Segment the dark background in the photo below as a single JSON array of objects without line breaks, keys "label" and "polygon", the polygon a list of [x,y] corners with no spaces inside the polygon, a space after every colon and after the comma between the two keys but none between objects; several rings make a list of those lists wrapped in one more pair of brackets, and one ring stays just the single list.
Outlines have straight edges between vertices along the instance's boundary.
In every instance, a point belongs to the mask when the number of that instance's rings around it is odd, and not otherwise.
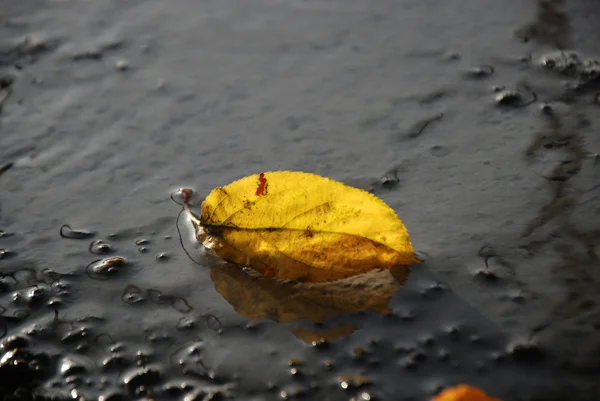
[{"label": "dark background", "polygon": [[[595,400],[600,393],[599,224],[599,63],[571,56],[572,49],[589,58],[600,56],[599,6],[597,1],[248,0],[20,1],[0,2],[0,172],[0,329],[4,342],[0,393],[26,399],[34,393],[43,398],[152,397],[159,399],[275,399],[290,398],[346,400],[352,397],[425,400],[449,384],[470,383],[504,399]],[[192,186],[202,199],[213,188],[250,174],[272,170],[301,170],[327,176],[376,193],[395,209],[409,230],[416,249],[429,255],[391,300],[392,317],[370,312],[337,316],[319,326],[309,321],[277,323],[279,297],[230,271],[193,264],[180,248],[174,221],[180,208],[168,198],[173,189]],[[88,253],[88,243],[100,238],[128,262],[103,282],[86,275],[86,265],[100,257]],[[246,297],[239,301],[258,305],[259,324],[237,313],[212,284],[220,271]],[[329,342],[314,346],[299,339],[297,330],[319,331],[334,330]],[[95,233],[81,240],[60,238],[58,229],[64,224]],[[338,379],[347,374],[367,376],[370,383],[344,390]],[[290,373],[290,357],[298,365],[296,374]]]}]

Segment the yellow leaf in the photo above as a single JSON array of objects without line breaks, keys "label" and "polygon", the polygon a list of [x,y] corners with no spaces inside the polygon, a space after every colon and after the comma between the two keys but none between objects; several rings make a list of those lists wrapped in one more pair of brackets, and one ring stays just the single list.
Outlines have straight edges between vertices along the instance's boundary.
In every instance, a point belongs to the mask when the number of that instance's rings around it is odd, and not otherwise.
[{"label": "yellow leaf", "polygon": [[332,281],[369,271],[373,269],[418,263],[407,230],[391,208],[372,194],[327,178],[308,173],[284,171],[261,173],[240,179],[227,186],[214,189],[204,201],[200,219],[190,213],[190,217],[197,230],[197,238],[224,259],[235,264],[252,267],[265,276],[289,280],[312,282]]},{"label": "yellow leaf", "polygon": [[500,399],[493,397],[488,396],[485,392],[477,388],[467,385],[464,384],[449,388],[443,391],[435,397],[432,401],[500,401]]}]

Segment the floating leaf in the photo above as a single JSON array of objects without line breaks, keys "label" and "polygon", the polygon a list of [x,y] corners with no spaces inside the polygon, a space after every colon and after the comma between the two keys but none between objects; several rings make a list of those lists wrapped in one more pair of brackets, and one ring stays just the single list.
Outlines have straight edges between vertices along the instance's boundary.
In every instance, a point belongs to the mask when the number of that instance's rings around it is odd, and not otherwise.
[{"label": "floating leaf", "polygon": [[224,259],[235,264],[252,267],[265,276],[281,279],[314,282],[331,281],[363,273],[373,269],[418,263],[407,230],[391,208],[372,194],[330,179],[307,173],[282,171],[262,173],[243,178],[227,186],[215,188],[203,202],[200,218],[190,212],[187,204],[191,191],[183,190],[185,206],[196,229],[197,239]]},{"label": "floating leaf", "polygon": [[485,392],[478,388],[463,384],[446,389],[436,396],[432,401],[501,401],[500,399],[493,397],[488,396]]}]

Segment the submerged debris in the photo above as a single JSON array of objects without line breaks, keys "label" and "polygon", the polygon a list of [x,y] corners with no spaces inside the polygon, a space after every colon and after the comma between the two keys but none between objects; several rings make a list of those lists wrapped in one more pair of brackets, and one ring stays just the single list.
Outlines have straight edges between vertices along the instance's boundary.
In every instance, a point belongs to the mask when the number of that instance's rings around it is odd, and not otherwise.
[{"label": "submerged debris", "polygon": [[108,257],[110,258],[100,259],[95,261],[89,264],[86,268],[86,273],[90,278],[106,280],[108,278],[99,278],[99,276],[104,276],[115,273],[122,267],[127,263],[125,258],[121,257]]},{"label": "submerged debris", "polygon": [[[9,162],[2,165],[0,165],[0,175],[1,175],[10,169],[14,166],[14,164],[13,162]],[[1,109],[1,101],[0,103],[0,111]]]},{"label": "submerged debris", "polygon": [[574,51],[557,51],[546,54],[539,59],[537,63],[540,67],[567,77],[576,78],[585,83],[600,82],[600,59],[592,58],[587,58],[580,54]]},{"label": "submerged debris", "polygon": [[94,47],[77,51],[71,54],[71,58],[73,61],[88,60],[100,60],[109,52],[121,49],[126,45],[126,42],[122,40],[116,40],[101,44]]},{"label": "submerged debris", "polygon": [[53,51],[59,47],[60,43],[58,39],[36,37],[32,36],[27,36],[18,43],[9,47],[0,47],[0,66],[18,65],[20,66],[22,61],[33,63],[42,55]]},{"label": "submerged debris", "polygon": [[[2,108],[4,104],[12,94],[12,85],[14,81],[13,77],[9,75],[0,76],[0,113],[2,112]],[[0,171],[0,175],[1,173],[4,171]]]},{"label": "submerged debris", "polygon": [[65,224],[63,225],[62,225],[59,232],[61,237],[63,238],[74,239],[81,239],[88,238],[94,235],[94,233],[92,232],[81,230],[73,230],[70,225],[66,224]]},{"label": "submerged debris", "polygon": [[444,117],[444,113],[440,113],[430,117],[419,121],[412,126],[408,131],[406,135],[407,138],[414,139],[420,136],[428,126],[435,122],[440,121]]}]

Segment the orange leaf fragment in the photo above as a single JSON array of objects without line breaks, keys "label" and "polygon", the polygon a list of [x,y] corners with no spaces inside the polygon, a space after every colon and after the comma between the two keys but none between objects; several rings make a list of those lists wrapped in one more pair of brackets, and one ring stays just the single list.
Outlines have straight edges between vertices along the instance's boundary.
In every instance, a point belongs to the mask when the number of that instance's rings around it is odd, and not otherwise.
[{"label": "orange leaf fragment", "polygon": [[436,396],[432,401],[501,401],[500,399],[493,397],[489,396],[482,390],[478,388],[468,385],[462,384],[446,389]]}]

